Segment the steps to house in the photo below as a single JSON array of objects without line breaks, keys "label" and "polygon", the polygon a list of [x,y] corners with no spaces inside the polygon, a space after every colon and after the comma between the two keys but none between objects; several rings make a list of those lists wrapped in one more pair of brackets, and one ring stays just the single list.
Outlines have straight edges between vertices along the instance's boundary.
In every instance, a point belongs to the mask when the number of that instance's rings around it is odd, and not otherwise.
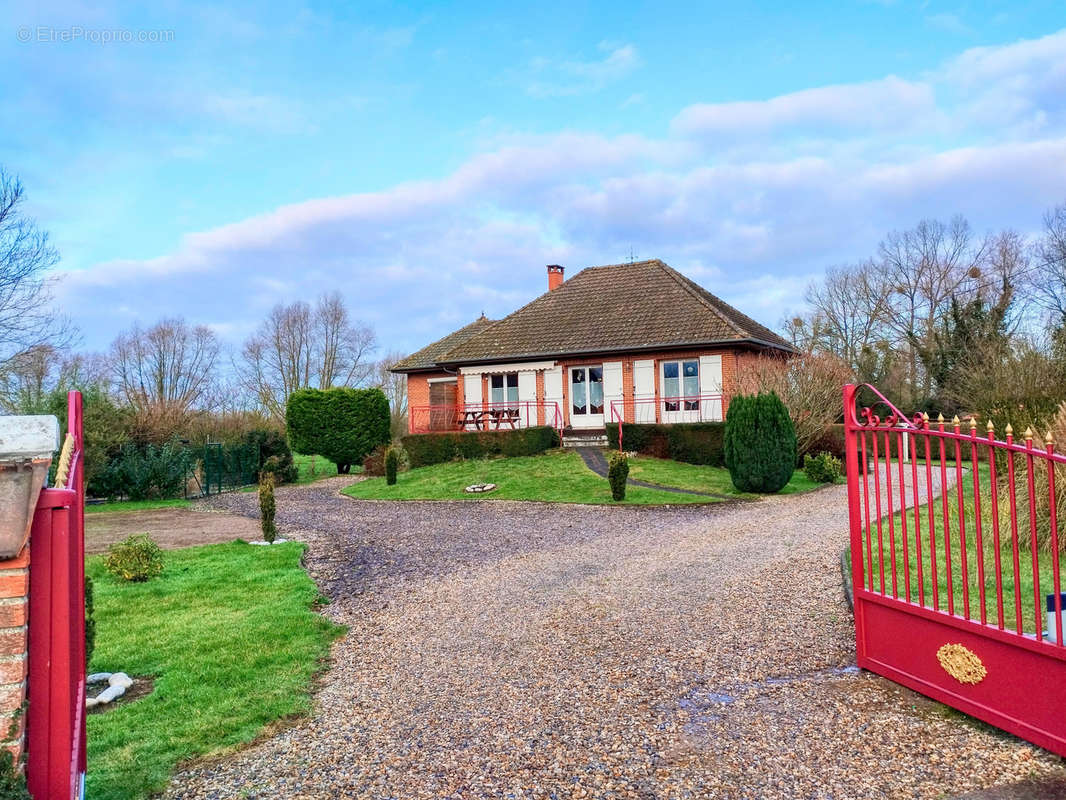
[{"label": "steps to house", "polygon": [[562,447],[567,448],[594,447],[608,447],[608,441],[605,429],[575,429],[569,428],[562,431]]}]

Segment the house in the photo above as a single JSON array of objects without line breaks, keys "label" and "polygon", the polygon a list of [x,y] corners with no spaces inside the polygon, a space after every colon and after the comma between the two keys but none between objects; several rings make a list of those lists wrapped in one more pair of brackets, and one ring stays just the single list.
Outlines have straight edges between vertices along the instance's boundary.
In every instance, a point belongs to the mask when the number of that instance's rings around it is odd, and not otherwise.
[{"label": "house", "polygon": [[504,429],[548,424],[568,432],[600,434],[609,422],[667,423],[723,420],[740,363],[763,354],[789,355],[796,351],[787,341],[657,259],[638,262],[586,268],[567,281],[560,265],[547,266],[548,292],[499,321],[480,318],[393,365],[392,371],[407,375],[410,432],[415,433],[448,430]]}]

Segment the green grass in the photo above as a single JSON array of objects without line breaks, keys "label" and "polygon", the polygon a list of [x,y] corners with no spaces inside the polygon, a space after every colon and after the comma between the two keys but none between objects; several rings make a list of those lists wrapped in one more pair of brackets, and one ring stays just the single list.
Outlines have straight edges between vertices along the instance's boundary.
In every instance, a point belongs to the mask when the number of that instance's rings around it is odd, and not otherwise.
[{"label": "green grass", "polygon": [[[337,476],[336,464],[322,456],[312,456],[293,453],[293,457],[299,472],[296,484],[306,484],[322,478]],[[352,465],[352,474],[361,472],[361,466]]]},{"label": "green grass", "polygon": [[[755,498],[759,495],[742,494],[738,492],[733,485],[728,471],[724,469],[697,465],[646,456],[635,456],[630,459],[630,478],[672,487],[730,495],[745,498]],[[813,490],[823,485],[810,481],[802,470],[796,470],[789,482],[779,494],[790,494]]]},{"label": "green grass", "polygon": [[88,718],[88,763],[87,796],[100,800],[142,798],[163,788],[177,763],[253,740],[269,723],[308,711],[310,681],[328,654],[329,643],[341,630],[311,610],[319,594],[299,563],[304,546],[295,542],[261,548],[238,542],[166,552],[164,575],[141,585],[122,583],[104,571],[101,557],[89,558],[86,568],[95,585],[96,648],[89,671],[124,671],[134,676],[156,676],[152,694]]},{"label": "green grass", "polygon": [[[389,487],[383,478],[372,478],[344,489],[344,493],[357,499],[435,500],[480,498],[613,505],[608,482],[587,468],[577,453],[561,450],[535,456],[460,461],[424,467],[401,473],[396,485]],[[632,459],[630,477],[664,485],[715,493],[738,499],[750,499],[755,496],[737,493],[724,469],[691,465],[644,457]],[[656,489],[629,486],[624,505],[684,504],[717,502],[716,498],[674,493]],[[483,482],[497,483],[498,488],[489,495],[471,495],[463,491],[465,486]]]},{"label": "green grass", "polygon": [[[929,543],[930,512],[934,516],[936,533],[934,543],[938,605],[941,610],[948,610],[947,552],[951,555],[952,577],[950,582],[954,613],[961,616],[965,614],[964,586],[971,618],[980,619],[981,601],[977,569],[979,561],[983,564],[986,616],[993,625],[999,620],[996,597],[994,529],[991,508],[992,495],[987,464],[982,463],[978,470],[979,491],[975,492],[973,473],[969,469],[963,473],[961,483],[949,488],[946,494],[949,545],[945,545],[944,498],[934,497],[931,512],[925,492],[919,495],[918,515],[921,533],[920,561],[925,605],[932,607],[932,558]],[[905,543],[902,530],[902,515],[898,512],[881,520],[881,537],[884,556],[885,592],[892,595],[893,549],[895,554],[896,593],[906,599],[904,556],[910,567],[910,601],[918,602],[918,549],[915,538],[915,510],[911,508],[906,511],[907,535]],[[1035,631],[1033,564],[1027,528],[1023,521],[1019,526],[1019,573],[1018,590],[1024,631],[1031,633]],[[1004,624],[1011,630],[1016,628],[1015,591],[1011,531],[1008,519],[1000,517],[1000,556],[1004,604]],[[872,568],[865,550],[862,556],[875,591],[880,591],[882,570],[880,564],[874,487],[872,477],[869,483]],[[1050,554],[1038,551],[1041,625],[1044,619],[1044,596],[1054,592]],[[893,508],[899,507],[898,473],[893,468]],[[1000,486],[996,496],[1002,510],[1009,502],[1006,486]],[[961,519],[965,527],[965,549],[960,534],[960,507],[958,485],[962,487]],[[1066,589],[1066,558],[1059,566],[1061,586]],[[982,546],[977,548],[977,517],[981,522]],[[955,464],[947,464],[948,477],[954,476]],[[962,556],[965,551],[967,571],[962,571]],[[918,461],[919,475],[925,470],[924,461]],[[887,511],[887,500],[882,492],[882,509]],[[934,466],[934,474],[940,473],[938,461]],[[1026,501],[1019,495],[1019,506]],[[979,501],[981,514],[976,513]]]},{"label": "green grass", "polygon": [[128,512],[172,508],[188,508],[192,505],[190,500],[180,498],[161,499],[134,501],[117,501],[86,505],[85,510],[87,514],[110,512]]}]

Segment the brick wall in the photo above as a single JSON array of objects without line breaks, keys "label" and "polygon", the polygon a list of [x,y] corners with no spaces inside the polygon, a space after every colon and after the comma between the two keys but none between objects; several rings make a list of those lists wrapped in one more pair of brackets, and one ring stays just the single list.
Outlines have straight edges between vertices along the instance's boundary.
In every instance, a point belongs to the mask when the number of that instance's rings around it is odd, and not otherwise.
[{"label": "brick wall", "polygon": [[[452,378],[456,376],[442,372],[415,373],[407,375],[408,408],[412,409],[419,406],[428,406],[430,402],[430,387],[429,380],[437,378]],[[414,426],[416,422],[416,415],[409,412],[409,432],[414,432]],[[462,402],[461,392],[462,388],[460,378],[458,390],[459,394],[458,401]]]},{"label": "brick wall", "polygon": [[12,724],[17,721],[13,739],[7,746],[17,760],[22,754],[24,718],[21,713],[26,693],[26,673],[28,643],[27,620],[29,547],[25,546],[18,557],[0,562],[0,739],[9,740]]},{"label": "brick wall", "polygon": [[[727,409],[729,396],[735,391],[738,359],[750,356],[745,352],[732,349],[717,348],[685,351],[654,351],[631,356],[608,356],[592,359],[579,359],[559,361],[563,368],[564,418],[564,426],[570,425],[569,404],[569,368],[576,366],[597,365],[612,361],[621,361],[623,366],[623,400],[625,404],[625,413],[628,419],[633,419],[634,373],[634,361],[639,360],[654,360],[656,364],[654,375],[656,396],[660,396],[660,376],[659,361],[666,359],[670,360],[691,359],[706,355],[722,355],[722,377],[723,415]],[[610,422],[610,411],[605,407],[605,422]],[[658,422],[659,407],[656,403],[656,417]]]}]

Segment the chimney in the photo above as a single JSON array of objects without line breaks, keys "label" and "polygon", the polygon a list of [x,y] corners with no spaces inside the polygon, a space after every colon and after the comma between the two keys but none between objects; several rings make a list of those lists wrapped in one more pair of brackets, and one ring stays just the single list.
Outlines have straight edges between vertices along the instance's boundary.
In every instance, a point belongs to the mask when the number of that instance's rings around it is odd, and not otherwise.
[{"label": "chimney", "polygon": [[564,282],[564,269],[561,265],[547,265],[548,281],[548,288],[550,292],[558,288]]}]

